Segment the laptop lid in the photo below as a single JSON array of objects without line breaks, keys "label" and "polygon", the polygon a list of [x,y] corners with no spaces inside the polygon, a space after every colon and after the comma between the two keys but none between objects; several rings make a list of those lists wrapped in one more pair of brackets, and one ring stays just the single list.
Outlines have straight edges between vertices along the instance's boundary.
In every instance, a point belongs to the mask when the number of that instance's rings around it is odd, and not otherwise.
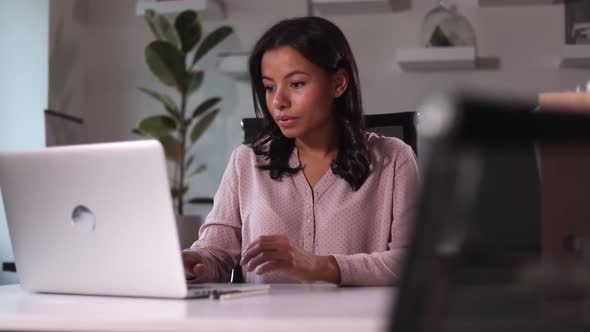
[{"label": "laptop lid", "polygon": [[579,172],[584,161],[590,167],[590,114],[569,114],[558,110],[536,111],[534,103],[527,100],[460,94],[442,94],[428,100],[420,109],[421,119],[419,130],[422,146],[420,162],[423,179],[414,232],[392,316],[391,331],[587,331],[590,326],[590,200],[590,177],[587,172]]},{"label": "laptop lid", "polygon": [[174,214],[168,184],[164,153],[160,144],[154,140],[56,147],[24,151],[0,152],[0,189],[4,203],[10,235],[22,287],[31,291],[40,292],[157,297],[185,297],[187,293]]}]

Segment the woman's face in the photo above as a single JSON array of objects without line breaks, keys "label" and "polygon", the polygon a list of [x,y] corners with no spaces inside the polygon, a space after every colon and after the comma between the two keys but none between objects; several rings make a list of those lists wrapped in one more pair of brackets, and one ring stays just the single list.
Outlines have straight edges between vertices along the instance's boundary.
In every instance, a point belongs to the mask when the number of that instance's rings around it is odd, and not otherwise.
[{"label": "woman's face", "polygon": [[345,92],[348,81],[345,70],[339,70],[334,74],[330,74],[309,61],[296,50],[288,46],[284,46],[269,50],[264,53],[261,63],[262,79],[266,92],[266,106],[285,137],[292,138],[301,138],[315,131],[329,128],[333,125],[332,106],[335,98]]}]

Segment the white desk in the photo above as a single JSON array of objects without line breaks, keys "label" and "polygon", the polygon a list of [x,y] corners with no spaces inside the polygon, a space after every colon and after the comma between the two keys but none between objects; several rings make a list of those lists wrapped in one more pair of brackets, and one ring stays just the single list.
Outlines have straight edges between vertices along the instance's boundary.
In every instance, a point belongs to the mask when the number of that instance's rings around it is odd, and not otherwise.
[{"label": "white desk", "polygon": [[204,299],[182,300],[125,298],[67,295],[34,294],[21,290],[20,285],[0,286],[0,330],[71,331],[271,331],[384,331],[388,325],[387,319],[390,315],[394,292],[393,288],[381,287],[360,288],[314,287],[307,285],[273,285],[269,294],[223,301]]}]

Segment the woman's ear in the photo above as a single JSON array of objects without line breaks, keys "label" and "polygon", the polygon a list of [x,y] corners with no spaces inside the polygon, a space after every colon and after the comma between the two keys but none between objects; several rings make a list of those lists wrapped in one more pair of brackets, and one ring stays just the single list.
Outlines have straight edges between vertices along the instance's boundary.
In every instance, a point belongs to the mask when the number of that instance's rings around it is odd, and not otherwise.
[{"label": "woman's ear", "polygon": [[348,87],[349,78],[348,74],[346,70],[342,68],[339,68],[333,75],[333,86],[334,98],[338,98],[339,97],[346,92],[346,91]]}]

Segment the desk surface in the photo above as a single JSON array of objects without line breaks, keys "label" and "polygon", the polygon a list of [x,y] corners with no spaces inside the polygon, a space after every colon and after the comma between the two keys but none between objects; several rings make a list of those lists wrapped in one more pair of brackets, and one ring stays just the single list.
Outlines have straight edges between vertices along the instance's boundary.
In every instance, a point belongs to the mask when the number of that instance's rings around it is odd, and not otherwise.
[{"label": "desk surface", "polygon": [[383,331],[386,327],[395,290],[387,287],[340,288],[327,285],[272,285],[270,294],[222,301],[205,299],[179,300],[43,294],[35,294],[21,290],[19,285],[0,286],[0,330],[78,331],[273,331]]}]

